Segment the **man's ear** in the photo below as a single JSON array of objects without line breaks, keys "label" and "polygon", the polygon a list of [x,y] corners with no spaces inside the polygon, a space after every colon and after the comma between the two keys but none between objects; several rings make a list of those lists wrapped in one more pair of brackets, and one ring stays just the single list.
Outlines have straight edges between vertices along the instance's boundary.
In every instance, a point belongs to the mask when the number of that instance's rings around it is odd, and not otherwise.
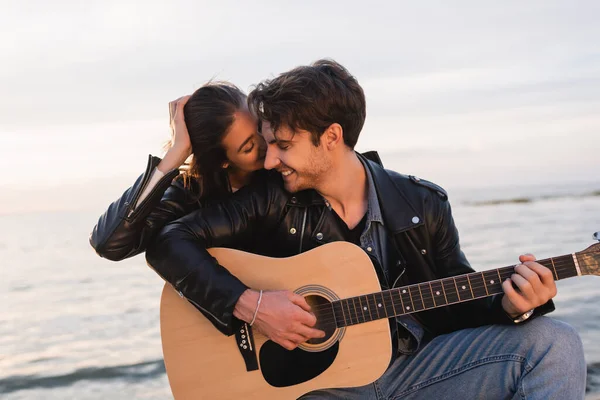
[{"label": "man's ear", "polygon": [[332,150],[338,146],[344,145],[343,133],[343,129],[339,123],[333,123],[326,129],[321,138],[322,144],[327,147],[328,150]]}]

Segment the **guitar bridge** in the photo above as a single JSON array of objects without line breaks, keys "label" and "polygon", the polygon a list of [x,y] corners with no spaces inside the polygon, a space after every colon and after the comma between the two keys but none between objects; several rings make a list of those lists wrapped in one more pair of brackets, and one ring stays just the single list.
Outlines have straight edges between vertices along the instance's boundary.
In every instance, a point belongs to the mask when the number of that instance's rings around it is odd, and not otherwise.
[{"label": "guitar bridge", "polygon": [[258,362],[253,339],[252,328],[246,322],[236,331],[235,336],[237,346],[243,358],[248,372],[258,370]]}]

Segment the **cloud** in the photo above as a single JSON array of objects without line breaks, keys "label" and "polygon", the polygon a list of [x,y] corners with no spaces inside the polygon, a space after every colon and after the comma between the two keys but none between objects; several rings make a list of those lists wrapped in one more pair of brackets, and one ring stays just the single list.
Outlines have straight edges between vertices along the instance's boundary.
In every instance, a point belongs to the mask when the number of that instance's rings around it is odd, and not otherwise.
[{"label": "cloud", "polygon": [[[371,2],[359,1],[327,2],[311,0],[290,5],[277,1],[236,2],[232,1],[119,1],[91,2],[38,0],[11,2],[0,16],[0,24],[8,34],[0,35],[3,68],[0,72],[0,138],[5,144],[18,136],[16,150],[41,161],[50,150],[61,162],[82,164],[86,152],[95,151],[85,170],[92,176],[106,170],[97,154],[108,154],[125,175],[139,168],[131,159],[143,159],[147,150],[159,148],[165,134],[167,101],[194,90],[210,78],[231,80],[244,89],[269,76],[322,57],[332,57],[345,64],[364,86],[368,102],[368,119],[359,146],[401,151],[428,148],[434,152],[471,152],[494,162],[495,169],[502,158],[502,149],[519,146],[529,149],[543,143],[547,153],[571,149],[561,157],[584,169],[599,163],[587,154],[599,147],[600,59],[596,44],[600,42],[599,3],[591,0],[578,2],[548,1],[485,3],[474,1]],[[4,168],[23,158],[5,149]],[[127,137],[117,150],[118,137]],[[578,153],[571,143],[585,147]]]}]

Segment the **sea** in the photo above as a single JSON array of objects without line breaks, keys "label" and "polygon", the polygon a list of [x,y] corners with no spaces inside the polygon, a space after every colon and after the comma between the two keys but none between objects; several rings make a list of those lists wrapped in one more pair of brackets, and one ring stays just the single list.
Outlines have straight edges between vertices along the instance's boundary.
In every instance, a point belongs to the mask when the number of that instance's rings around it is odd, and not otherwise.
[{"label": "sea", "polygon": [[[172,399],[162,358],[159,328],[159,300],[163,282],[146,265],[142,255],[118,263],[99,258],[88,243],[89,234],[103,208],[94,209],[8,213],[0,215],[0,397],[5,400],[38,399]],[[475,270],[498,268],[516,263],[519,254],[530,252],[542,259],[583,250],[594,243],[592,234],[600,229],[600,182],[478,188],[457,188],[450,191],[450,197],[463,248]],[[587,400],[600,398],[600,276],[584,276],[558,282],[557,309],[550,316],[575,326],[583,341],[587,366]],[[115,188],[115,197],[121,192]]]}]

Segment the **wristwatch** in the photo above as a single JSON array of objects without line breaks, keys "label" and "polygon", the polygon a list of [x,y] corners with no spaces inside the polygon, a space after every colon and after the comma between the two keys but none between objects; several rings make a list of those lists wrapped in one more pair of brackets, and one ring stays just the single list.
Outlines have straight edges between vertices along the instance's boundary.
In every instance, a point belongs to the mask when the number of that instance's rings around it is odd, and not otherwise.
[{"label": "wristwatch", "polygon": [[517,324],[521,323],[526,320],[530,318],[533,314],[535,309],[532,309],[526,312],[514,319],[513,320],[514,323]]}]

